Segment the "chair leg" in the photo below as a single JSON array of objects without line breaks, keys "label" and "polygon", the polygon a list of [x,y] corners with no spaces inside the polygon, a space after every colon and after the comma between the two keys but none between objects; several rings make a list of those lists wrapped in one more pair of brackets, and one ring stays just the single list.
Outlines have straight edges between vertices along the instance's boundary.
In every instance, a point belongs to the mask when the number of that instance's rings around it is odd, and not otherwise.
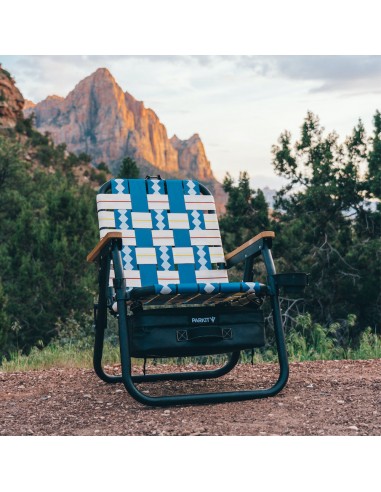
[{"label": "chair leg", "polygon": [[[228,361],[220,368],[213,370],[173,373],[155,374],[132,376],[132,381],[136,383],[149,382],[154,382],[168,380],[185,380],[208,379],[221,377],[231,371],[237,364],[239,360],[240,353],[239,351],[231,354]],[[122,376],[113,376],[106,373],[102,365],[102,361],[104,338],[104,332],[107,325],[107,310],[105,314],[99,310],[98,312],[96,329],[95,334],[94,353],[94,357],[93,361],[94,365],[94,369],[99,378],[107,383],[119,383],[123,382]]]},{"label": "chair leg", "polygon": [[127,318],[125,315],[125,304],[121,302],[117,310],[121,309],[119,320],[119,331],[123,382],[129,394],[135,399],[141,403],[151,406],[165,406],[191,404],[206,404],[250,400],[274,396],[284,388],[288,378],[288,362],[279,304],[277,296],[274,296],[271,300],[274,322],[280,370],[279,376],[277,382],[271,387],[267,389],[226,392],[221,392],[201,394],[187,394],[172,396],[161,396],[155,397],[149,396],[137,389],[134,383],[144,381],[141,379],[137,381],[131,374],[131,359],[129,347]]},{"label": "chair leg", "polygon": [[272,387],[266,389],[198,394],[187,394],[172,396],[162,396],[154,397],[146,395],[136,388],[131,371],[131,359],[128,335],[128,328],[127,311],[125,299],[125,288],[123,282],[121,258],[116,246],[113,249],[113,261],[116,278],[115,282],[118,313],[119,334],[122,370],[122,380],[129,394],[139,402],[151,406],[162,406],[193,404],[207,404],[240,401],[263,398],[276,395],[287,383],[289,371],[286,347],[277,289],[274,276],[275,268],[272,260],[270,248],[265,245],[262,253],[269,279],[271,304],[279,365],[279,378]]},{"label": "chair leg", "polygon": [[94,344],[93,365],[95,372],[99,378],[107,383],[118,383],[122,382],[122,376],[113,376],[106,373],[103,368],[102,363],[102,359],[104,343],[104,334],[107,327],[107,304],[106,291],[109,277],[110,259],[109,253],[101,256],[99,274],[99,290],[98,307],[95,322],[95,339]]},{"label": "chair leg", "polygon": [[[102,359],[104,343],[104,336],[107,325],[107,302],[105,294],[108,282],[109,274],[109,265],[110,259],[108,255],[104,255],[101,259],[99,274],[99,293],[98,308],[95,323],[95,336],[93,362],[94,369],[99,378],[105,382],[113,384],[123,382],[123,376],[114,376],[106,373],[102,365]],[[235,367],[239,359],[240,353],[239,351],[232,353],[226,364],[216,370],[200,371],[177,373],[159,374],[131,376],[132,380],[137,383],[142,382],[152,382],[166,380],[188,380],[218,378],[228,373]]]},{"label": "chair leg", "polygon": [[[155,374],[132,376],[132,380],[136,383],[147,382],[153,382],[167,380],[185,380],[208,379],[221,377],[229,372],[235,367],[239,360],[240,351],[231,354],[228,361],[220,368],[213,370],[199,371],[176,373]],[[107,327],[107,308],[106,304],[101,302],[99,305],[95,325],[95,337],[93,363],[94,369],[99,378],[105,382],[113,384],[123,382],[122,376],[114,376],[106,373],[103,368],[102,361],[104,341],[104,334]]]},{"label": "chair leg", "polygon": [[99,304],[95,328],[94,354],[93,357],[93,365],[95,372],[101,380],[107,383],[119,383],[123,382],[122,376],[113,376],[105,372],[102,363],[103,350],[104,342],[104,334],[107,327],[107,306],[103,306]]},{"label": "chair leg", "polygon": [[220,377],[230,372],[237,364],[239,360],[240,352],[238,351],[231,354],[228,361],[221,367],[217,369],[213,370],[186,372],[171,373],[155,374],[146,375],[132,376],[132,381],[136,383],[148,382],[165,381],[172,380],[176,381],[185,380],[208,379]]}]

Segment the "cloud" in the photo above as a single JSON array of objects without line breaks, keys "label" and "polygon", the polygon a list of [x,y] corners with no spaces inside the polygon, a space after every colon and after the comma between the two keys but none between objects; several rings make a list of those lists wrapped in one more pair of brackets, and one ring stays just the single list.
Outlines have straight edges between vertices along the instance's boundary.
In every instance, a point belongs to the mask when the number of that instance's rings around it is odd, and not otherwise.
[{"label": "cloud", "polygon": [[226,62],[242,69],[248,69],[264,76],[284,76],[291,79],[308,80],[343,80],[366,77],[370,78],[381,75],[381,56],[377,55],[370,56],[364,55],[335,55],[331,56],[323,55],[287,55],[281,56],[253,55],[58,55],[29,55],[21,57],[4,57],[8,58],[18,58],[19,62],[27,66],[34,66],[39,62],[45,62],[49,61],[59,64],[68,64],[78,66],[89,64],[98,64],[122,61],[143,60],[155,63],[166,63],[187,65],[197,63],[204,66],[209,65],[216,65],[222,62]]},{"label": "cloud", "polygon": [[327,92],[329,91],[352,90],[356,87],[371,87],[381,82],[381,56],[304,56],[241,56],[236,62],[239,67],[251,70],[259,76],[268,77],[281,77],[293,80],[306,81],[315,81],[321,83],[316,87],[311,89],[311,92]]},{"label": "cloud", "polygon": [[[214,63],[219,58],[228,58],[223,56],[203,55],[58,55],[39,55],[34,57],[43,60],[51,60],[57,62],[57,60],[63,63],[68,63],[80,66],[88,62],[101,64],[119,61],[138,60],[144,60],[156,63],[187,64],[196,62],[202,65],[208,65]],[[28,58],[33,58],[33,55],[29,55]]]},{"label": "cloud", "polygon": [[[219,93],[227,88],[229,97],[235,97],[245,83],[251,97],[253,97],[253,86],[267,81],[297,85],[307,94],[331,93],[340,96],[356,96],[379,92],[381,88],[381,56],[357,56],[353,55],[333,56],[308,56],[212,55],[65,55],[61,56],[44,55],[40,56],[5,56],[0,58],[16,78],[17,83],[24,89],[26,97],[36,102],[54,93],[64,96],[81,80],[101,66],[106,66],[120,83],[123,89],[131,92],[139,99],[151,99],[160,97],[166,101],[184,95],[191,97],[192,92],[204,92],[212,102],[224,95]],[[237,86],[237,91],[231,89]],[[150,76],[147,80],[147,72]]]}]

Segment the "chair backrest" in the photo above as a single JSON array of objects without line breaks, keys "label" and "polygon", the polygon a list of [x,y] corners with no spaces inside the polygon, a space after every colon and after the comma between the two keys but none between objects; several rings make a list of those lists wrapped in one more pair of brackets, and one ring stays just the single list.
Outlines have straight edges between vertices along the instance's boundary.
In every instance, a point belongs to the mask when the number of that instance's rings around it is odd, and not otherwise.
[{"label": "chair backrest", "polygon": [[228,281],[218,221],[213,197],[208,190],[196,181],[188,180],[135,179],[114,179],[101,187],[97,197],[97,206],[101,239],[109,231],[121,231],[123,235],[122,259],[127,288],[140,287],[158,284],[164,285],[188,283],[222,283]]}]

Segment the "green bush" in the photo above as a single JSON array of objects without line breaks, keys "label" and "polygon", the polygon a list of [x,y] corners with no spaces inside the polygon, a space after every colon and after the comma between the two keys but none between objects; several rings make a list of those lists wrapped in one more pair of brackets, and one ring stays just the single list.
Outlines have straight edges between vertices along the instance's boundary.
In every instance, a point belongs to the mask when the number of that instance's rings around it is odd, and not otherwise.
[{"label": "green bush", "polygon": [[106,173],[110,173],[110,169],[108,167],[105,162],[102,162],[98,164],[97,169],[100,171],[104,171]]},{"label": "green bush", "polygon": [[[56,335],[58,319],[64,322],[68,319],[74,318],[80,321],[84,312],[90,313],[96,287],[96,272],[92,265],[85,264],[86,255],[96,244],[98,236],[95,201],[95,191],[87,186],[79,186],[71,173],[66,170],[65,148],[55,146],[50,142],[46,147],[44,135],[36,148],[36,154],[40,160],[40,167],[34,167],[32,175],[31,166],[23,158],[29,151],[28,143],[22,144],[14,138],[0,135],[0,271],[2,276],[0,288],[0,357],[19,350],[26,354],[40,341],[45,347]],[[48,172],[41,166],[52,166]]]}]

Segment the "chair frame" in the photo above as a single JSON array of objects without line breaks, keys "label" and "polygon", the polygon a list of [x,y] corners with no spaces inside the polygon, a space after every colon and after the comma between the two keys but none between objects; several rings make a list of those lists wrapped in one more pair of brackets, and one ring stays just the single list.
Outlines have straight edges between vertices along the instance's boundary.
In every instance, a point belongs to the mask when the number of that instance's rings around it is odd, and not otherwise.
[{"label": "chair frame", "polygon": [[[207,404],[250,400],[274,396],[282,390],[287,382],[289,374],[289,366],[279,300],[279,285],[295,285],[295,276],[304,274],[294,274],[294,280],[287,281],[287,274],[277,275],[271,252],[272,240],[276,235],[270,231],[262,232],[229,254],[225,256],[227,269],[241,262],[244,262],[243,282],[253,282],[253,267],[254,259],[261,256],[267,272],[267,289],[270,300],[278,359],[279,375],[274,385],[265,389],[243,390],[237,391],[155,396],[146,395],[136,387],[136,383],[148,383],[162,381],[177,381],[218,378],[230,372],[239,361],[240,351],[231,353],[227,362],[218,369],[187,372],[136,375],[132,375],[131,351],[128,334],[130,329],[126,301],[126,288],[121,257],[122,240],[121,232],[108,232],[88,256],[86,261],[99,263],[99,296],[95,311],[94,369],[99,378],[107,383],[123,383],[129,394],[140,403],[151,406],[162,406],[193,404]],[[117,308],[122,375],[118,376],[107,374],[104,369],[102,363],[105,330],[107,329],[107,318],[108,314],[107,293],[111,259],[113,262],[115,274],[114,285]],[[108,188],[106,183],[100,188],[99,193],[104,193]],[[204,194],[211,194],[204,186],[200,185]],[[303,286],[308,282],[302,280]]]}]

